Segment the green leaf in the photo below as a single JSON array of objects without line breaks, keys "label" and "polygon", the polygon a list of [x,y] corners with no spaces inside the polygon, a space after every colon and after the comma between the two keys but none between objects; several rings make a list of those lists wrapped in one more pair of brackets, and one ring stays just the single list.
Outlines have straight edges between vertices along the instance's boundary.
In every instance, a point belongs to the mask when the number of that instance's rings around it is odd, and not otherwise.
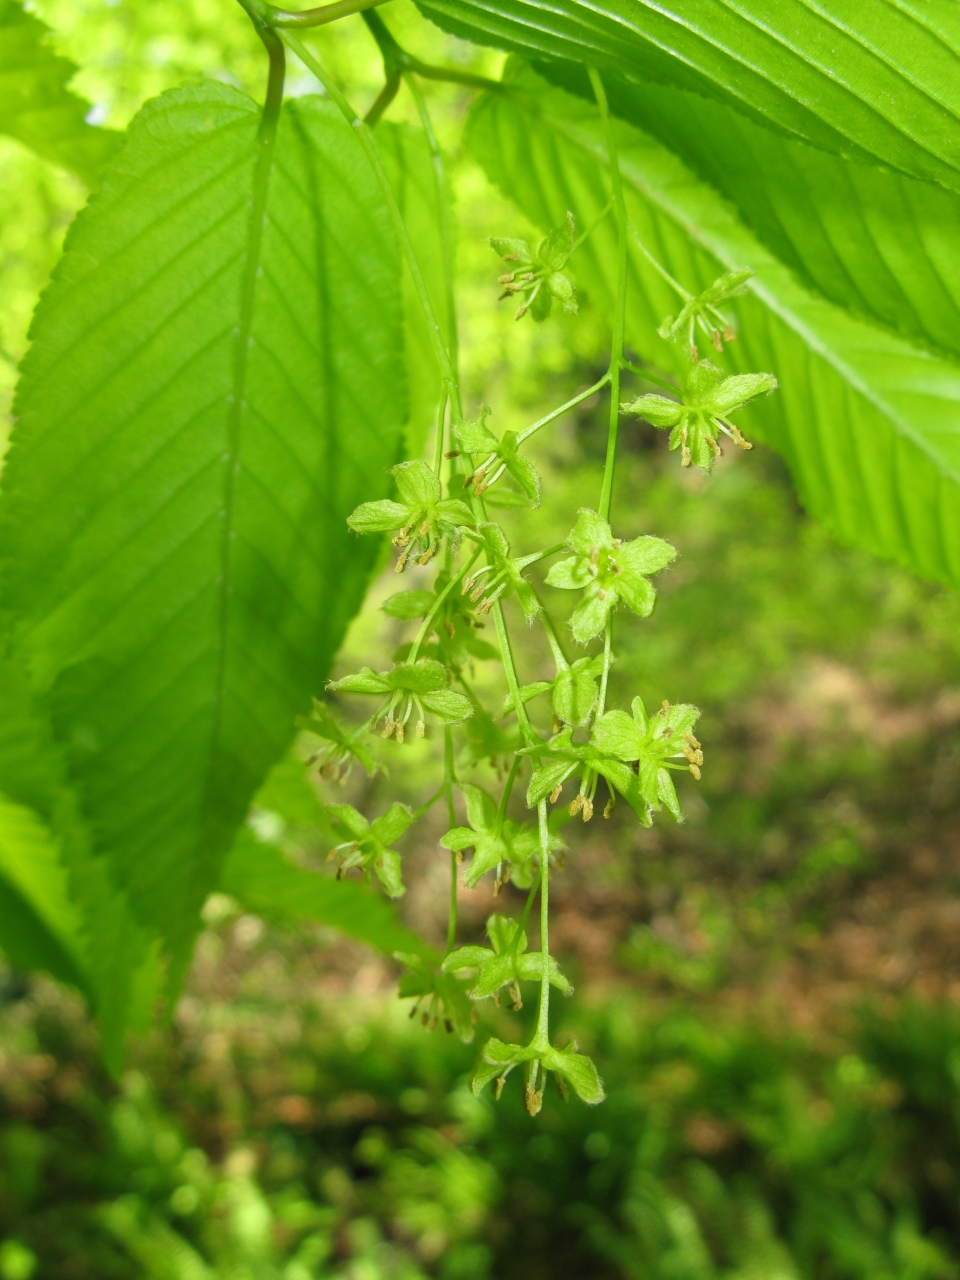
[{"label": "green leaf", "polygon": [[[0,789],[9,801],[34,813],[46,828],[67,877],[69,900],[76,915],[79,956],[71,943],[64,952],[71,967],[52,971],[65,980],[77,982],[91,998],[100,1023],[103,1049],[107,1066],[116,1076],[122,1067],[124,1039],[127,1027],[145,1022],[158,981],[157,954],[151,935],[134,921],[125,896],[113,881],[106,859],[95,855],[79,812],[78,798],[67,782],[66,767],[43,707],[36,700],[24,670],[10,658],[0,659]],[[22,903],[24,912],[33,916],[37,924],[31,928],[23,914],[0,925],[0,944],[28,964],[41,963],[50,968],[49,939],[64,949],[19,891],[8,881],[7,903]],[[47,946],[48,960],[43,962],[37,945]],[[27,943],[33,947],[34,960],[22,949]]]},{"label": "green leaf", "polygon": [[[616,78],[608,84],[612,110],[653,135],[736,206],[747,224],[771,253],[827,298],[868,319],[872,319],[926,345],[960,355],[960,247],[954,230],[960,222],[960,199],[953,191],[815,149],[758,125],[731,108],[676,88]],[[571,68],[569,86],[593,98],[586,76]]]},{"label": "green leaf", "polygon": [[[630,222],[692,294],[700,291],[723,272],[749,264],[755,272],[744,297],[731,301],[741,339],[725,352],[740,372],[768,368],[781,375],[781,391],[744,411],[742,421],[785,456],[804,505],[843,540],[904,564],[923,576],[960,586],[960,437],[955,428],[960,405],[960,367],[918,349],[809,292],[739,221],[728,205],[653,139],[624,125],[621,132],[621,162]],[[558,90],[549,90],[528,71],[516,70],[512,95],[488,95],[476,104],[470,121],[469,146],[488,172],[537,224],[552,226],[560,210],[573,208],[580,224],[587,225],[605,206],[604,144],[595,109]],[[627,339],[649,359],[662,365],[679,358],[676,349],[648,336],[662,317],[675,309],[676,297],[631,243]],[[611,307],[615,248],[612,228],[602,224],[578,253],[578,276],[601,307]]]},{"label": "green leaf", "polygon": [[605,1099],[605,1090],[594,1063],[588,1056],[578,1053],[575,1046],[571,1049],[557,1049],[551,1046],[544,1053],[541,1060],[546,1068],[555,1072],[567,1081],[582,1100],[589,1105],[597,1105]]},{"label": "green leaf", "polygon": [[436,600],[436,596],[434,592],[426,590],[411,590],[396,593],[388,598],[381,607],[383,611],[387,616],[407,621],[417,618],[426,617]]},{"label": "green leaf", "polygon": [[438,478],[427,464],[421,460],[402,462],[392,469],[401,500],[411,508],[435,506],[441,500],[441,486]]},{"label": "green leaf", "polygon": [[363,593],[376,548],[358,543],[344,523],[360,497],[386,491],[404,414],[398,253],[381,198],[354,134],[327,101],[300,97],[284,107],[261,221],[252,215],[260,117],[255,102],[223,84],[203,83],[164,94],[141,111],[96,200],[78,217],[53,283],[40,303],[15,411],[19,420],[4,477],[1,529],[6,598],[18,650],[51,700],[86,819],[140,920],[161,930],[170,951],[183,958],[253,792],[291,741],[296,716],[307,710]]},{"label": "green leaf", "polygon": [[385,499],[361,504],[347,517],[347,524],[355,533],[364,534],[394,531],[406,524],[409,518],[407,506]]},{"label": "green leaf", "polygon": [[85,122],[90,106],[66,87],[78,69],[72,62],[55,54],[48,43],[49,29],[17,0],[0,0],[0,132],[18,140],[42,157],[75,172],[88,186],[96,186],[106,164],[121,145],[123,135],[117,131],[94,127]]},{"label": "green leaf", "polygon": [[960,12],[950,0],[904,0],[896,5],[882,0],[830,0],[814,5],[772,0],[599,0],[501,0],[495,6],[478,0],[418,0],[424,13],[459,35],[538,56],[594,65],[640,82],[669,82],[724,103],[822,149],[876,163],[958,190],[960,182]]},{"label": "green leaf", "polygon": [[364,667],[358,672],[349,674],[337,681],[330,682],[328,687],[334,691],[364,694],[381,694],[389,692],[392,687],[388,679],[388,673],[377,673],[368,667]]},{"label": "green leaf", "polygon": [[[452,193],[447,183],[441,197],[433,161],[423,130],[409,125],[380,121],[376,127],[376,141],[401,212],[414,246],[426,288],[443,334],[450,336],[450,318],[443,266],[442,231],[444,218],[452,244],[456,245],[456,227]],[[418,458],[434,430],[442,384],[433,344],[408,267],[404,260],[402,286],[408,397],[406,456]]]},{"label": "green leaf", "polygon": [[85,960],[80,936],[81,916],[70,897],[68,879],[55,838],[33,809],[14,803],[0,793],[0,947],[12,962],[23,968],[42,968],[58,979],[86,989]]},{"label": "green leaf", "polygon": [[457,724],[473,716],[473,706],[466,696],[450,690],[440,690],[435,692],[425,694],[420,697],[425,709],[437,717],[443,724]]},{"label": "green leaf", "polygon": [[388,672],[384,673],[389,687],[422,695],[444,689],[448,678],[446,670],[440,662],[432,659],[421,659],[414,663],[398,663]]},{"label": "green leaf", "polygon": [[236,898],[250,911],[286,923],[295,920],[312,920],[334,928],[388,955],[398,950],[433,957],[430,949],[400,923],[393,907],[380,895],[354,880],[336,881],[326,876],[296,867],[273,845],[260,842],[247,827],[238,836],[223,866],[219,886],[222,891]]}]

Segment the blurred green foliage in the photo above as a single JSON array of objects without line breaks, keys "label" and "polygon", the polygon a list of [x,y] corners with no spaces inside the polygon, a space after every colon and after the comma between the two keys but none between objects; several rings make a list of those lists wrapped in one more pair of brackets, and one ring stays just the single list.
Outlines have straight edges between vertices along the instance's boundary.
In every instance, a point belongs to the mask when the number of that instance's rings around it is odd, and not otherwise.
[{"label": "blurred green foliage", "polygon": [[[4,1016],[6,1042],[17,1051],[5,1061],[0,1097],[3,1162],[0,1178],[0,1276],[88,1280],[198,1280],[419,1279],[474,1280],[576,1276],[682,1280],[864,1277],[868,1280],[945,1280],[958,1275],[960,1018],[912,1002],[889,1014],[865,1009],[854,1019],[839,1058],[792,1036],[707,1016],[686,1006],[621,999],[582,1017],[579,1026],[606,1077],[610,1100],[597,1110],[549,1096],[534,1122],[509,1090],[499,1104],[473,1098],[465,1083],[471,1053],[451,1037],[427,1036],[378,1002],[267,1006],[220,1026],[217,1043],[155,1044],[117,1090],[104,1083],[65,1010],[48,1000],[12,1008]],[[243,1038],[257,1031],[279,1039],[252,1056]],[[295,1033],[278,1034],[293,1013],[300,1022]]]}]

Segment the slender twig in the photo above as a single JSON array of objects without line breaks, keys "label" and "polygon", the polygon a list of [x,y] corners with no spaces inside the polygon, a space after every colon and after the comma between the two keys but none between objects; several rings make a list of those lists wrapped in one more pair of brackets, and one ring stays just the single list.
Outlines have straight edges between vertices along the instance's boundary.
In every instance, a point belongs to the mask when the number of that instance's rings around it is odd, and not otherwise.
[{"label": "slender twig", "polygon": [[407,660],[411,662],[415,662],[422,644],[429,634],[441,606],[475,561],[480,553],[481,548],[477,547],[473,554],[450,580],[438,595],[422,624],[414,641]]},{"label": "slender twig", "polygon": [[515,755],[499,802],[495,822],[494,832],[496,836],[500,835],[507,807],[517,774],[519,770],[521,759],[520,755]]},{"label": "slender twig", "polygon": [[529,721],[520,693],[520,688],[515,666],[510,642],[503,614],[502,605],[498,599],[493,607],[496,628],[508,684],[522,736],[528,744],[537,740]]},{"label": "slender twig", "polygon": [[285,10],[263,2],[262,7],[271,26],[283,29],[301,29],[318,27],[388,2],[388,0],[336,0],[338,2],[301,11]]},{"label": "slender twig", "polygon": [[637,366],[626,360],[621,362],[624,369],[640,377],[676,394],[677,390],[676,386],[671,382]]},{"label": "slender twig", "polygon": [[598,381],[571,399],[552,411],[518,434],[517,439],[518,446],[538,431],[603,388],[611,379],[611,372],[609,369]]},{"label": "slender twig", "polygon": [[677,291],[685,302],[690,300],[692,296],[662,265],[646,246],[640,236],[633,223],[628,221],[627,226],[637,246],[648,261],[661,276],[673,289]]},{"label": "slender twig", "polygon": [[369,128],[374,128],[398,93],[402,80],[401,76],[398,72],[388,76],[381,92],[368,110],[364,119]]},{"label": "slender twig", "polygon": [[542,1052],[549,1046],[549,1011],[550,989],[549,954],[549,831],[547,813],[547,803],[545,798],[538,803],[538,828],[540,844],[540,943],[542,966],[539,1007],[533,1045]]},{"label": "slender twig", "polygon": [[[452,731],[448,724],[444,729],[444,790],[446,794],[448,822],[451,829],[456,825],[456,818],[453,795],[455,780]],[[455,851],[450,851],[450,875],[451,879],[447,937],[445,954],[449,955],[455,947],[458,920],[457,871],[457,860]]]},{"label": "slender twig", "polygon": [[614,199],[612,196],[601,212],[588,227],[575,241],[571,251],[571,255],[575,253],[581,246],[593,233],[606,217],[614,206]]},{"label": "slender twig", "polygon": [[413,821],[419,820],[445,793],[445,785],[441,785],[439,789],[426,801],[418,808],[413,812]]}]

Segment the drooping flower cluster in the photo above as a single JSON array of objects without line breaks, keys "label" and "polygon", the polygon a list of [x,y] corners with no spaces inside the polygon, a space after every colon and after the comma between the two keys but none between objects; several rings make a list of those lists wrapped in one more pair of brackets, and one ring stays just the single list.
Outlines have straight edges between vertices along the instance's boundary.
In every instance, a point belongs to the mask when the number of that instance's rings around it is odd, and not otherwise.
[{"label": "drooping flower cluster", "polygon": [[[427,951],[399,955],[406,969],[399,988],[427,1027],[442,1023],[466,1040],[473,1038],[477,1003],[508,995],[514,1011],[523,1009],[522,983],[540,986],[538,1025],[527,1045],[487,1039],[471,1082],[476,1093],[493,1080],[498,1094],[511,1070],[524,1067],[526,1107],[536,1115],[548,1076],[592,1105],[605,1096],[596,1066],[572,1044],[559,1049],[549,1039],[547,1019],[550,990],[573,991],[544,939],[539,950],[529,950],[526,920],[537,890],[545,896],[565,850],[558,827],[572,815],[591,820],[597,802],[609,818],[621,797],[645,827],[662,811],[683,821],[675,774],[699,780],[705,757],[694,731],[700,714],[694,705],[665,703],[651,715],[637,696],[626,710],[610,706],[614,616],[649,617],[657,599],[652,579],[673,564],[678,551],[658,536],[617,537],[609,520],[609,494],[598,510],[582,506],[563,545],[515,556],[505,529],[487,517],[486,503],[540,505],[543,480],[522,446],[534,430],[493,434],[484,408],[474,420],[451,421],[448,453],[437,440],[435,469],[416,459],[393,467],[397,496],[361,504],[347,522],[356,533],[391,533],[399,555],[395,569],[439,563],[433,583],[392,594],[381,609],[400,626],[417,624],[384,672],[365,667],[328,685],[332,694],[376,697],[368,727],[399,743],[426,735],[431,720],[441,727],[444,740],[443,784],[422,811],[444,796],[452,819],[438,843],[451,857],[451,874],[471,891],[489,877],[496,895],[507,885],[530,892],[520,921],[500,912],[487,919],[488,945],[456,946],[455,887],[447,950],[442,959]],[[744,449],[751,448],[730,416],[777,387],[772,374],[725,374],[697,352],[696,335],[704,332],[718,352],[735,334],[720,305],[742,293],[751,272],[730,272],[696,295],[680,290],[684,304],[678,316],[664,321],[658,333],[668,343],[686,337],[691,363],[673,398],[647,393],[619,407],[671,432],[670,449],[680,449],[682,463],[711,470],[724,434]],[[404,893],[400,842],[420,814],[396,802],[371,822],[351,805],[330,803],[325,813],[342,841],[331,851],[338,877],[356,869],[394,898]],[[555,302],[575,311],[574,287],[564,271],[576,245],[572,215],[533,249],[521,239],[490,241],[512,267],[499,283],[540,321]],[[319,704],[307,728],[321,744],[310,753],[324,778],[342,778],[356,758],[372,776],[377,766],[368,748]],[[504,603],[513,600],[528,625],[542,624],[552,660],[552,674],[520,684],[508,638]],[[509,686],[495,710],[484,706],[472,683],[475,663],[500,658]],[[576,596],[565,627],[555,626],[535,584],[540,574],[545,587]],[[470,773],[485,762],[503,785],[498,799]],[[518,777],[536,822],[510,812]],[[577,788],[567,805],[554,809],[571,779]],[[498,648],[478,633],[494,622]],[[568,640],[594,650],[568,656]],[[534,566],[552,557],[545,575]],[[536,728],[544,709],[550,725]],[[463,817],[454,817],[457,795]]]}]

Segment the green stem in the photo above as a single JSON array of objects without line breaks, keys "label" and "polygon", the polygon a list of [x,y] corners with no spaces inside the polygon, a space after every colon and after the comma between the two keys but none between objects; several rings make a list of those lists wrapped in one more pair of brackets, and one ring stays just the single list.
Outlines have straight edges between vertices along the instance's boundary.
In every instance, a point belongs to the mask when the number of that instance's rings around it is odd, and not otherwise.
[{"label": "green stem", "polygon": [[611,372],[609,370],[594,384],[557,408],[518,434],[517,439],[518,446],[543,427],[603,388],[611,378]]},{"label": "green stem", "polygon": [[604,663],[601,678],[601,683],[595,718],[597,721],[604,713],[610,668],[612,664],[612,634],[613,622],[611,613],[607,620],[604,633]]},{"label": "green stem", "polygon": [[423,63],[400,46],[379,15],[370,10],[364,13],[364,20],[378,44],[383,58],[388,82],[396,75],[412,72],[426,79],[462,84],[471,87],[497,91],[503,90],[504,83],[452,68],[436,67]]},{"label": "green stem", "polygon": [[518,929],[510,949],[511,954],[518,951],[520,935],[525,931],[532,907],[541,883],[542,875],[542,860],[537,876],[530,889],[520,920]]},{"label": "green stem", "polygon": [[407,659],[408,662],[415,662],[422,644],[429,634],[437,614],[446,598],[461,580],[480,554],[481,548],[478,547],[470,558],[461,568],[438,595],[416,636]]},{"label": "green stem", "polygon": [[422,805],[414,811],[413,817],[413,821],[419,820],[444,794],[446,788],[444,784]]},{"label": "green stem", "polygon": [[560,542],[542,551],[521,558],[519,562],[521,568],[525,568],[547,557],[569,549],[566,542]]},{"label": "green stem", "polygon": [[547,611],[541,604],[541,610],[539,616],[546,633],[556,667],[560,671],[568,670],[570,666],[569,662],[564,652],[554,625]]},{"label": "green stem", "polygon": [[250,4],[271,27],[282,29],[296,28],[301,29],[318,27],[388,2],[388,0],[338,0],[334,3],[301,11],[294,11],[278,8],[262,0],[241,0],[241,3]]},{"label": "green stem", "polygon": [[523,738],[528,744],[537,740],[529,721],[520,693],[520,688],[501,603],[498,599],[494,605],[493,610],[502,659],[512,699]]},{"label": "green stem", "polygon": [[690,300],[692,296],[662,265],[646,246],[640,236],[633,223],[628,221],[627,226],[637,246],[647,260],[661,276],[681,297],[685,302]]},{"label": "green stem", "polygon": [[[444,726],[444,788],[447,798],[448,821],[451,829],[456,825],[456,816],[453,795],[455,781],[452,730],[450,726]],[[451,879],[447,937],[445,955],[449,955],[455,947],[458,918],[457,870],[456,852],[450,851],[450,875]]]},{"label": "green stem", "polygon": [[627,275],[627,217],[622,185],[615,134],[601,77],[591,66],[589,74],[605,129],[612,188],[616,214],[618,245],[618,272],[610,371],[611,395],[608,440],[599,510],[602,519],[609,520],[612,497],[620,408],[620,378],[623,356]]},{"label": "green stem", "polygon": [[445,429],[445,418],[448,399],[446,388],[444,388],[441,395],[437,416],[434,452],[434,473],[439,477],[441,472],[443,457],[443,452]]},{"label": "green stem", "polygon": [[398,93],[402,80],[399,72],[387,76],[384,87],[374,102],[368,110],[364,120],[368,127],[374,128]]},{"label": "green stem", "polygon": [[540,841],[540,945],[542,960],[542,971],[539,1006],[535,1033],[533,1042],[535,1049],[542,1052],[549,1046],[549,1016],[550,980],[548,960],[549,956],[549,833],[547,813],[547,803],[545,799],[538,803],[538,825]]},{"label": "green stem", "polygon": [[334,80],[314,55],[310,53],[296,37],[287,31],[282,31],[282,38],[287,45],[323,85],[331,99],[357,134],[373,170],[386,204],[391,221],[410,270],[419,301],[425,317],[442,377],[449,395],[454,424],[463,422],[459,385],[426,287],[418,260],[388,179],[372,132],[354,110]]},{"label": "green stem", "polygon": [[640,377],[676,394],[677,390],[675,384],[665,379],[651,373],[639,367],[624,359],[621,363],[623,368]]},{"label": "green stem", "polygon": [[571,252],[571,256],[593,233],[606,217],[614,205],[614,199],[611,197],[602,211],[594,220],[587,229],[575,241]]},{"label": "green stem", "polygon": [[494,832],[496,836],[500,835],[509,800],[520,765],[521,759],[520,755],[515,755],[499,802],[495,822]]}]

